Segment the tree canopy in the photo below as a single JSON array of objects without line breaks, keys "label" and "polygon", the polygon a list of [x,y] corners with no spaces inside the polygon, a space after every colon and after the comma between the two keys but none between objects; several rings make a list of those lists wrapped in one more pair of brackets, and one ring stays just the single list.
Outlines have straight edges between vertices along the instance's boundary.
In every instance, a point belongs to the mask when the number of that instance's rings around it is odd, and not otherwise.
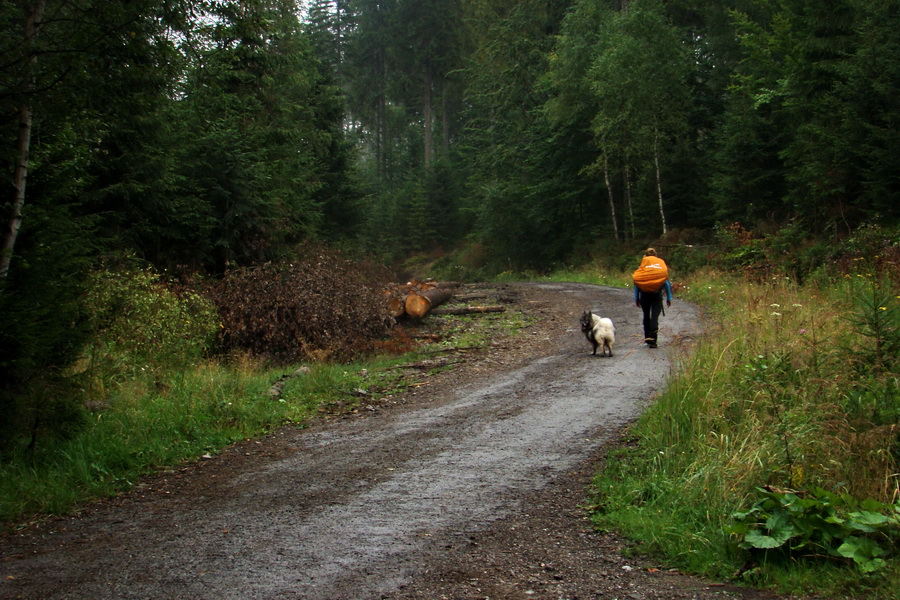
[{"label": "tree canopy", "polygon": [[734,0],[707,7],[685,0],[420,1],[316,0],[304,8],[292,0],[180,2],[145,0],[120,6],[86,0],[23,0],[2,4],[0,46],[4,146],[9,166],[4,260],[14,265],[29,244],[28,211],[67,211],[75,233],[97,249],[126,246],[162,267],[179,265],[212,272],[282,256],[303,240],[333,240],[394,259],[410,251],[450,250],[463,240],[480,240],[497,260],[539,266],[565,259],[588,235],[616,239],[658,237],[667,229],[710,228],[717,222],[763,223],[799,219],[812,231],[847,230],[867,221],[896,223],[897,1]]}]

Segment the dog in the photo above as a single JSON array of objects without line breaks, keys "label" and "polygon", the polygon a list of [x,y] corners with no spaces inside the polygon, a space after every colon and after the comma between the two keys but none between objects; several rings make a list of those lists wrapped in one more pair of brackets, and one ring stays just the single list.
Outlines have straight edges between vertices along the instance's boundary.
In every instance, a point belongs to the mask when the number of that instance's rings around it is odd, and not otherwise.
[{"label": "dog", "polygon": [[615,329],[612,320],[608,318],[602,318],[590,311],[585,311],[581,318],[581,329],[587,340],[591,343],[593,350],[592,355],[596,355],[597,350],[602,344],[601,356],[606,356],[607,350],[611,358],[613,355],[613,347],[615,340]]}]

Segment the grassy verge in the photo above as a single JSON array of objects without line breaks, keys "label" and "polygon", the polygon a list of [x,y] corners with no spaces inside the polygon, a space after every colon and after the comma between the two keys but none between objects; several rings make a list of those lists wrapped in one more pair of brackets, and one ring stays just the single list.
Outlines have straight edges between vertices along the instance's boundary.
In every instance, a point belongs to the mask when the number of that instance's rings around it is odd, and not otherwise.
[{"label": "grassy verge", "polygon": [[709,576],[774,587],[788,593],[813,593],[838,597],[898,598],[898,542],[897,469],[900,446],[897,425],[900,414],[900,376],[896,354],[900,332],[900,293],[867,277],[802,287],[783,277],[755,284],[707,272],[695,274],[681,294],[707,308],[712,328],[663,393],[632,430],[630,444],[610,457],[604,471],[596,476],[594,518],[598,527],[618,529],[639,542],[639,549],[663,556],[670,565]]},{"label": "grassy verge", "polygon": [[633,285],[630,274],[603,266],[596,265],[587,267],[577,268],[570,267],[557,269],[549,275],[541,275],[534,273],[524,273],[503,272],[494,277],[496,281],[548,281],[584,283],[631,289]]},{"label": "grassy verge", "polygon": [[420,327],[436,341],[416,343],[401,330],[384,344],[385,352],[354,363],[315,363],[305,375],[288,379],[276,399],[268,391],[282,375],[295,371],[297,365],[274,368],[250,359],[199,363],[190,367],[146,372],[136,369],[129,376],[106,382],[85,414],[81,427],[70,436],[42,437],[32,452],[22,451],[0,465],[0,522],[17,525],[48,514],[65,514],[93,500],[110,496],[129,488],[144,475],[194,460],[206,453],[214,453],[233,442],[262,435],[275,428],[287,425],[302,426],[321,413],[356,410],[362,403],[374,403],[422,380],[431,370],[448,368],[439,363],[432,369],[406,369],[398,366],[433,356],[447,356],[456,348],[477,349],[505,335],[513,335],[526,325],[529,318],[512,310],[502,314],[473,317],[429,317]]},{"label": "grassy verge", "polygon": [[0,466],[0,519],[14,522],[30,515],[66,513],[88,499],[105,497],[127,488],[141,476],[161,467],[172,465],[207,452],[213,452],[233,441],[257,435],[278,424],[304,421],[311,408],[307,403],[277,403],[267,397],[267,389],[277,375],[252,365],[237,367],[205,364],[168,379],[135,378],[121,383],[108,393],[103,404],[88,414],[78,432],[65,438],[43,439],[31,453],[23,453]]}]

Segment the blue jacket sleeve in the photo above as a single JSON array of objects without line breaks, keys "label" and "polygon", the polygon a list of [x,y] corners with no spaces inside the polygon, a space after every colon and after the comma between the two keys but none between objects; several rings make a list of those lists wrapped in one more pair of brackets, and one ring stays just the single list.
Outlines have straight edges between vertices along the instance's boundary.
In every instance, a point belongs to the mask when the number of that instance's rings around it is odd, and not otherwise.
[{"label": "blue jacket sleeve", "polygon": [[[665,289],[666,297],[667,301],[671,302],[672,298],[672,290],[671,285],[668,279],[664,283],[663,288]],[[633,288],[634,301],[637,302],[639,301],[640,288],[635,284]]]}]

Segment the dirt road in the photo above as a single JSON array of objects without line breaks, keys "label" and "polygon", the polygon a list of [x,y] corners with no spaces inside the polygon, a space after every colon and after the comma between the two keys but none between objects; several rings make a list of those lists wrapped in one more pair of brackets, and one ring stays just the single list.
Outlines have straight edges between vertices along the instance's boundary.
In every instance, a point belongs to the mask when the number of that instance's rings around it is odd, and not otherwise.
[{"label": "dirt road", "polygon": [[[510,285],[521,307],[539,317],[532,327],[410,394],[362,411],[367,416],[337,419],[302,430],[285,429],[263,440],[241,444],[211,459],[144,483],[134,492],[73,517],[61,519],[0,539],[0,598],[295,599],[308,600],[482,598],[675,598],[768,597],[691,579],[620,554],[621,540],[593,532],[583,510],[588,480],[609,443],[662,386],[681,344],[695,336],[700,323],[695,307],[676,301],[662,320],[659,350],[641,345],[640,312],[630,300],[630,291],[577,284]],[[618,339],[615,358],[593,356],[578,329],[578,317],[588,307],[616,321]]]}]

